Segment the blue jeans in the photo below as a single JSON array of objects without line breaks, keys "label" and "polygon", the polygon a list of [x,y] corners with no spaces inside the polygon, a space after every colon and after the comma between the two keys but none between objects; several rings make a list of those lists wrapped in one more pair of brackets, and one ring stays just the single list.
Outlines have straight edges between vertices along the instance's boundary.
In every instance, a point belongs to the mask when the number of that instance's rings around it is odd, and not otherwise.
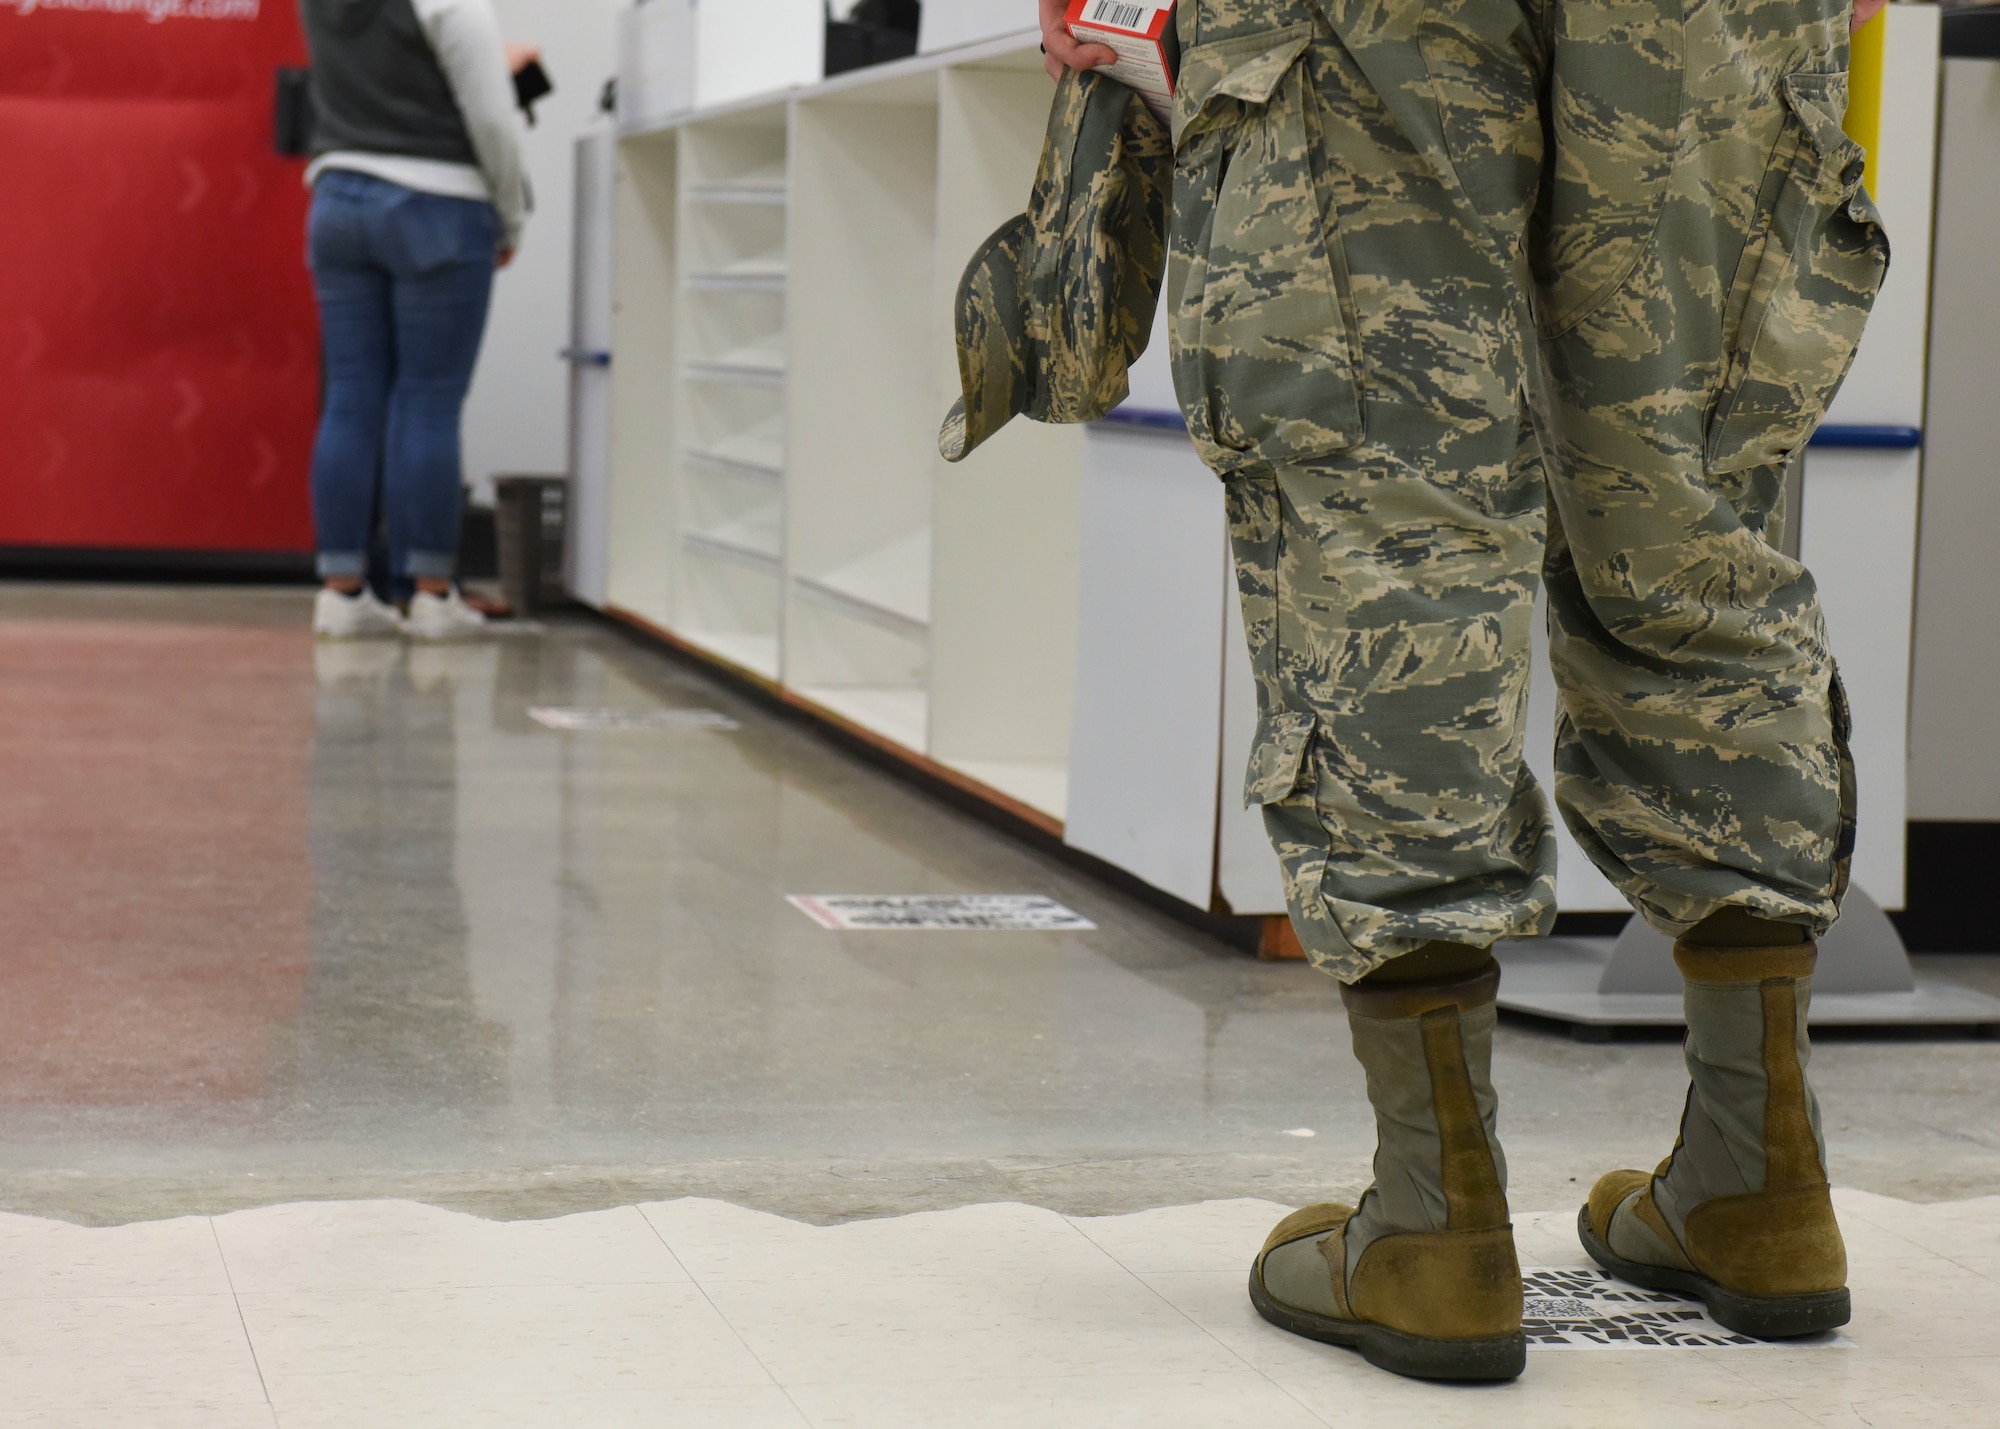
[{"label": "blue jeans", "polygon": [[500,232],[495,209],[482,202],[423,193],[355,172],[331,170],[317,180],[310,209],[308,251],[322,323],[326,396],[311,468],[320,573],[325,578],[364,576],[378,511],[388,528],[392,573],[409,578],[449,578],[455,569],[461,517],[460,418],[486,323]]}]

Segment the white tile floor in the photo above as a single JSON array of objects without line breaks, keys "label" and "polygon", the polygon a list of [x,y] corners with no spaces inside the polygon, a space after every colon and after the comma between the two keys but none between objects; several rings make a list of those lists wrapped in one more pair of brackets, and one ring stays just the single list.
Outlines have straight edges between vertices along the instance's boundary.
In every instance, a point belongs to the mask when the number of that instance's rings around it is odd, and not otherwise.
[{"label": "white tile floor", "polygon": [[[1517,1384],[1449,1389],[1395,1380],[1342,1352],[1286,1336],[1257,1320],[1242,1294],[1246,1260],[1283,1207],[1239,1199],[1092,1220],[1006,1203],[819,1228],[709,1200],[688,1199],[532,1222],[499,1223],[399,1201],[310,1203],[105,1229],[0,1215],[0,1426],[179,1429],[453,1426],[913,1426],[1175,1426],[1271,1429],[1336,1424],[1451,1426],[1965,1426],[2000,1422],[2000,1198],[1927,1206],[1843,1191],[1856,1321],[1832,1342],[1780,1347],[1538,1349]],[[1517,1218],[1524,1265],[1581,1266],[1570,1209]]]}]

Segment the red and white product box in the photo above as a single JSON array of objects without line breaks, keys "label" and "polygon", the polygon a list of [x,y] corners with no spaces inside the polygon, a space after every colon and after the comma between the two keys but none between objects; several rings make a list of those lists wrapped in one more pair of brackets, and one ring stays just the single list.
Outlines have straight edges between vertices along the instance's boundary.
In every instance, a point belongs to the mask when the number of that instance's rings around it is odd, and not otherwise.
[{"label": "red and white product box", "polygon": [[1116,62],[1097,71],[1139,92],[1163,123],[1170,122],[1173,96],[1174,0],[1070,0],[1065,20],[1070,33],[1078,42],[1108,46],[1119,56]]}]

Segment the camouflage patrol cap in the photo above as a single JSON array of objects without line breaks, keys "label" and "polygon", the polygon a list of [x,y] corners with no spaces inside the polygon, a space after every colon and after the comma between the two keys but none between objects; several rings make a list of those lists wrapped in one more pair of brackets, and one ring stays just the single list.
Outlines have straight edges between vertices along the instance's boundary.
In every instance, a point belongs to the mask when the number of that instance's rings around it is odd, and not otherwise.
[{"label": "camouflage patrol cap", "polygon": [[1053,424],[1089,421],[1105,415],[1127,395],[1127,369],[1147,345],[1163,276],[1173,153],[1167,131],[1133,89],[1088,71],[1069,71],[1058,84],[1028,211],[1005,223],[979,247],[960,281],[954,312],[962,393],[940,429],[939,448],[946,461],[958,461],[1017,414]]}]

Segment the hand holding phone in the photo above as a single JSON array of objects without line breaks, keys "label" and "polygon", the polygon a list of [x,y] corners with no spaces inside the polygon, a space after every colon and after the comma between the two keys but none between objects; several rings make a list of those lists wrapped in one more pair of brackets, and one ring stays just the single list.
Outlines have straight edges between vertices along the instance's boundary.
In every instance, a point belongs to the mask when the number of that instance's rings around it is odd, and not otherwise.
[{"label": "hand holding phone", "polygon": [[506,47],[508,64],[512,73],[516,102],[526,116],[531,127],[535,121],[533,107],[536,102],[553,92],[553,84],[541,62],[541,51],[536,47],[510,43]]}]

